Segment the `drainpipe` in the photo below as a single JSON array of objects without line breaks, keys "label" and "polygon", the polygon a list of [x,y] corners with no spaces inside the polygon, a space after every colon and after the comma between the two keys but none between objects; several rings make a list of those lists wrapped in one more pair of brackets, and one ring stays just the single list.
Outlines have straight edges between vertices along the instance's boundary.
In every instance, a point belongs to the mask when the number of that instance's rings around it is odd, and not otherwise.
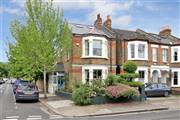
[{"label": "drainpipe", "polygon": [[112,75],[112,38],[110,41],[110,71]]}]

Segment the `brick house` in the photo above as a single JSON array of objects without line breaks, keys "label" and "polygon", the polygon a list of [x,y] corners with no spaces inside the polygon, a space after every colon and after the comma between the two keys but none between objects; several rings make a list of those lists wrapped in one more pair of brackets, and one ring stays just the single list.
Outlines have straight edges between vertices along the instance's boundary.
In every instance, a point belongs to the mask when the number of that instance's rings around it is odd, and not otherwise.
[{"label": "brick house", "polygon": [[122,64],[128,60],[135,61],[138,65],[137,71],[140,76],[137,80],[145,83],[152,82],[161,83],[165,83],[174,88],[180,87],[180,39],[172,35],[171,34],[171,30],[169,27],[165,27],[160,30],[159,34],[149,33],[139,29],[132,31],[111,28],[111,20],[109,15],[103,24],[100,14],[98,14],[93,26],[88,25],[76,24],[71,23],[69,26],[71,29],[73,34],[72,41],[72,49],[71,54],[69,54],[61,61],[64,67],[64,73],[67,79],[71,82],[74,80],[79,80],[84,83],[89,82],[95,79],[104,79],[110,74],[119,74],[122,69]]}]

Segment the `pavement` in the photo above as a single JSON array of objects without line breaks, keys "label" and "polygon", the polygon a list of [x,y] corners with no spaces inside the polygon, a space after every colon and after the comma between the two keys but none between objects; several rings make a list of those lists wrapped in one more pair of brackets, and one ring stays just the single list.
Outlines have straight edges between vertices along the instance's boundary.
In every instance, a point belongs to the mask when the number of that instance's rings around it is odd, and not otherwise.
[{"label": "pavement", "polygon": [[73,101],[65,99],[61,97],[57,96],[52,96],[52,98],[50,97],[47,99],[45,99],[41,98],[40,100],[42,104],[51,110],[55,113],[64,117],[84,117],[110,115],[120,114],[131,113],[137,113],[151,111],[170,110],[180,110],[180,96],[161,97],[148,98],[148,100],[144,102],[136,102],[118,103],[112,103],[97,105],[82,106],[78,106],[73,103]]}]

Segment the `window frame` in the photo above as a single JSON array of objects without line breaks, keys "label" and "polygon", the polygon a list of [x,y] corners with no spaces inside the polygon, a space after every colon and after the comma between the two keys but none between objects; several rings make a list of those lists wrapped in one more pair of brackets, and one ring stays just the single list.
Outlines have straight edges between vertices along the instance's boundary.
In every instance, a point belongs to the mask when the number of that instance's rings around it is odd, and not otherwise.
[{"label": "window frame", "polygon": [[[178,84],[178,71],[173,71],[173,85],[177,86]],[[176,74],[176,85],[175,82],[175,72]]]},{"label": "window frame", "polygon": [[[93,51],[93,56],[98,56],[102,56],[102,49],[103,45],[102,40],[94,39],[93,40],[93,49],[92,47]],[[95,49],[100,49],[100,53],[101,51],[100,55],[99,55],[96,53],[95,55],[94,50]],[[101,43],[100,44],[99,46],[102,48],[98,48],[97,46],[95,47],[94,45],[98,44],[94,42],[96,41],[97,43],[97,41]]]},{"label": "window frame", "polygon": [[[109,55],[108,44],[108,40],[104,37],[89,36],[87,37],[83,37],[82,40],[82,54],[81,58],[102,58],[107,59],[109,58],[108,53]],[[101,41],[101,56],[97,55],[94,55],[93,52],[93,47],[94,49],[93,45],[94,41],[97,41],[95,40],[100,41]],[[90,55],[86,54],[86,49],[85,45],[86,47],[85,42],[87,39],[89,42],[89,54]]]},{"label": "window frame", "polygon": [[[148,45],[146,41],[129,41],[128,44],[128,60],[148,60]],[[139,57],[139,54],[138,56],[139,52],[138,50],[139,46],[140,45],[144,45],[144,54],[143,58]],[[134,53],[135,55],[133,59],[132,57],[132,52],[133,54],[131,47],[133,44],[134,46]]]},{"label": "window frame", "polygon": [[162,48],[162,62],[165,63],[167,62],[168,58],[167,59],[168,49],[166,48]]},{"label": "window frame", "polygon": [[[140,43],[138,44],[138,58],[145,58],[145,44],[142,44]],[[141,54],[144,56],[142,57]],[[141,53],[141,52],[143,52]]]},{"label": "window frame", "polygon": [[157,62],[158,59],[157,55],[158,51],[156,50],[159,50],[155,47],[152,47],[152,60],[153,62]]}]

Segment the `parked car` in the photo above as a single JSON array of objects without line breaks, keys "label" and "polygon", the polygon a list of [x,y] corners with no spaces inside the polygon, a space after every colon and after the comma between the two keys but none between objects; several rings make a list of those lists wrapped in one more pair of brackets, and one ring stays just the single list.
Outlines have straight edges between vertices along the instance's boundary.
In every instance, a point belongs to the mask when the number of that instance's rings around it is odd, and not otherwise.
[{"label": "parked car", "polygon": [[25,85],[29,83],[29,81],[25,80],[21,80],[19,79],[15,81],[12,85],[14,94],[15,94],[15,92],[18,86],[21,85]]},{"label": "parked car", "polygon": [[0,84],[4,84],[6,82],[4,80],[0,80]]},{"label": "parked car", "polygon": [[28,100],[39,101],[39,92],[38,87],[34,84],[26,84],[22,85],[23,84],[19,85],[18,85],[17,89],[15,91],[15,97],[16,101],[23,100]]},{"label": "parked car", "polygon": [[146,96],[165,96],[166,97],[170,95],[171,91],[170,86],[169,88],[166,84],[160,83],[152,83],[150,84],[146,84],[145,91]]}]

